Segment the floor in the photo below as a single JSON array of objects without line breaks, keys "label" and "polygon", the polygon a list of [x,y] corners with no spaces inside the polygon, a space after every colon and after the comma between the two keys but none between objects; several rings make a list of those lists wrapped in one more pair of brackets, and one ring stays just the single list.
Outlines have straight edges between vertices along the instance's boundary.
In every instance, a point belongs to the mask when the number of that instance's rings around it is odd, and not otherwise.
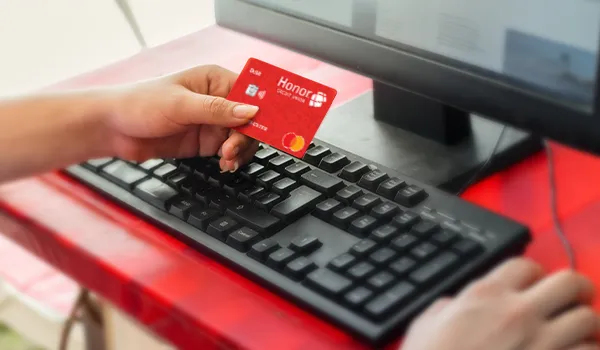
[{"label": "floor", "polygon": [[[120,8],[115,0],[28,0],[24,1],[0,0],[0,22],[2,26],[0,33],[0,96],[5,96],[28,93],[68,78],[134,55],[142,49]],[[148,47],[152,47],[196,31],[214,23],[214,0],[128,0]],[[0,323],[0,350],[37,350],[25,339],[27,335],[19,335]]]}]

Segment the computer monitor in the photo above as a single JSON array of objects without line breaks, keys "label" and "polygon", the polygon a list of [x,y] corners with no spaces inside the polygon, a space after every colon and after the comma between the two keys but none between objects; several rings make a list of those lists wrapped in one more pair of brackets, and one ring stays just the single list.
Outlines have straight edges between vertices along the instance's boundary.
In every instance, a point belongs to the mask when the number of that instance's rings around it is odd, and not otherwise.
[{"label": "computer monitor", "polygon": [[[493,172],[516,162],[540,149],[540,138],[548,137],[583,150],[600,153],[600,119],[596,89],[600,30],[600,1],[579,0],[329,0],[217,0],[216,18],[219,25],[265,40],[364,75],[373,79],[372,91],[332,111],[326,119],[351,118],[358,132],[364,132],[374,120],[365,114],[373,114],[376,120],[397,128],[375,128],[367,137],[381,137],[392,144],[386,152],[358,150],[360,155],[372,158],[407,174],[448,190],[455,190],[485,163],[491,152],[495,152],[494,165],[486,169]],[[347,146],[361,148],[360,144],[354,143]]]}]

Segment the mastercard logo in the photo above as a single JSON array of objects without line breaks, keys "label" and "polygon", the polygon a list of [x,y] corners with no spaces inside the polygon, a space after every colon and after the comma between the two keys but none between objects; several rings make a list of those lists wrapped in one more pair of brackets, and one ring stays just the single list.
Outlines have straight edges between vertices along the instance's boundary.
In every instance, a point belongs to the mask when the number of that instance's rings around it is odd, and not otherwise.
[{"label": "mastercard logo", "polygon": [[295,152],[299,151],[304,148],[305,144],[305,141],[303,137],[295,134],[296,133],[291,132],[286,134],[285,134],[282,139],[282,143],[285,148]]}]

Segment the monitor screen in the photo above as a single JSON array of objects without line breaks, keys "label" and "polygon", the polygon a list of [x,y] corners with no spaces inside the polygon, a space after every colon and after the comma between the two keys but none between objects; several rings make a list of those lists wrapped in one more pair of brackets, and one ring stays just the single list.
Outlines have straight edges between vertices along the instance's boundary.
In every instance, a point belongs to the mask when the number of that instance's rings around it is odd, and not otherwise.
[{"label": "monitor screen", "polygon": [[585,111],[593,111],[600,30],[600,0],[353,0],[245,0],[251,3],[268,7],[277,11],[305,19],[393,47],[420,55],[445,64],[487,76],[492,79]]}]

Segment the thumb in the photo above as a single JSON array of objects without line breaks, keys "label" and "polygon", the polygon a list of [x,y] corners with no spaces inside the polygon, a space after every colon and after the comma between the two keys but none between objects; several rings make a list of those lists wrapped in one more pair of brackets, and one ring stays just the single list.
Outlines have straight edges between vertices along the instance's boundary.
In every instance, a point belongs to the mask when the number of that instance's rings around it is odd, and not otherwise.
[{"label": "thumb", "polygon": [[204,124],[231,127],[242,125],[248,123],[255,115],[258,111],[259,107],[231,101],[219,96],[214,96],[198,94],[191,91],[187,91],[179,102],[180,106],[177,109],[177,115],[172,117],[183,124],[192,125]]}]

